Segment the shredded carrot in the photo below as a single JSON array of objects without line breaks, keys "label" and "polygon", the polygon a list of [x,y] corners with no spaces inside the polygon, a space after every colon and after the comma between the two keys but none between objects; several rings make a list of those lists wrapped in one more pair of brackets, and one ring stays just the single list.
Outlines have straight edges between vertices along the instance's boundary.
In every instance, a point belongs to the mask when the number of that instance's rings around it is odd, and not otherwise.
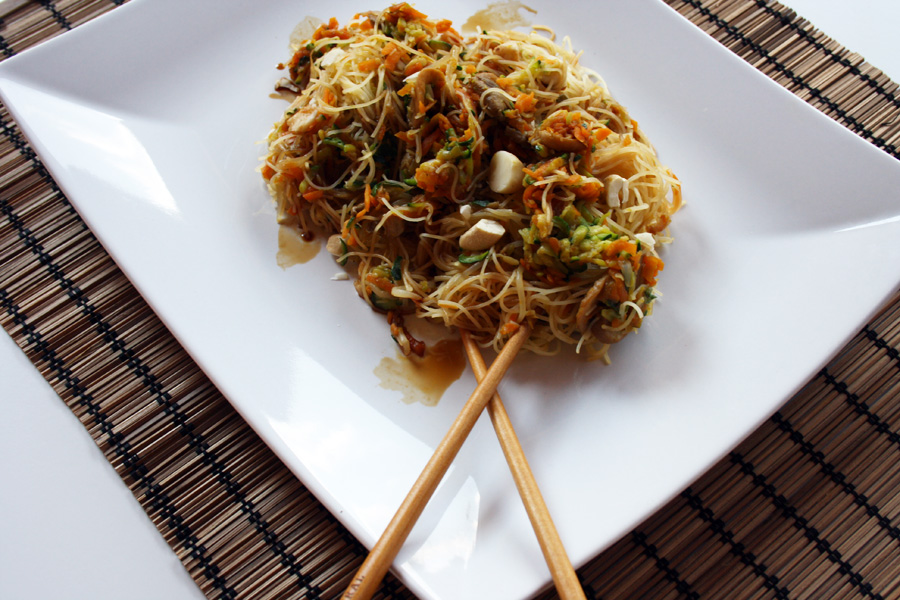
[{"label": "shredded carrot", "polygon": [[294,158],[288,158],[279,162],[278,166],[283,175],[287,177],[298,181],[303,179],[305,171],[305,163],[298,159]]},{"label": "shredded carrot", "polygon": [[303,194],[303,198],[308,201],[311,202],[321,199],[325,194],[323,190],[315,189]]},{"label": "shredded carrot", "polygon": [[373,273],[366,274],[366,281],[383,290],[384,291],[389,292],[393,289],[394,285],[388,280]]},{"label": "shredded carrot", "polygon": [[566,161],[561,157],[557,157],[541,164],[534,170],[522,169],[525,174],[530,176],[537,181],[542,180],[545,174],[548,174],[562,167]]},{"label": "shredded carrot", "polygon": [[557,255],[560,251],[560,244],[558,239],[553,237],[549,237],[544,240],[550,247]]},{"label": "shredded carrot", "polygon": [[261,173],[264,179],[269,180],[273,177],[276,172],[271,166],[265,165],[262,169]]},{"label": "shredded carrot", "polygon": [[402,87],[397,93],[400,96],[406,96],[410,94],[414,87],[414,83],[408,83]]},{"label": "shredded carrot", "polygon": [[651,255],[642,255],[642,262],[641,277],[648,285],[656,285],[656,278],[658,274],[664,267],[663,261]]},{"label": "shredded carrot", "polygon": [[483,143],[477,143],[474,148],[472,157],[473,161],[473,172],[478,173],[481,169],[482,151]]},{"label": "shredded carrot", "polygon": [[383,56],[387,56],[397,49],[399,47],[392,41],[386,44],[382,49],[381,52]]},{"label": "shredded carrot", "polygon": [[538,187],[534,185],[529,185],[524,191],[522,200],[524,205],[528,208],[533,210],[537,210],[537,204],[532,198],[536,193],[538,191]]},{"label": "shredded carrot", "polygon": [[325,88],[322,93],[322,102],[328,105],[333,105],[336,99],[334,94],[330,89]]},{"label": "shredded carrot", "polygon": [[452,21],[444,19],[435,23],[435,27],[437,32],[442,33],[446,32],[451,29],[452,25]]},{"label": "shredded carrot", "polygon": [[372,30],[374,26],[370,20],[367,19],[361,22],[359,27],[361,31],[366,32]]},{"label": "shredded carrot", "polygon": [[349,39],[352,35],[351,31],[346,28],[339,28],[339,24],[336,18],[332,17],[327,24],[320,25],[313,34],[312,39],[317,40],[328,38],[336,37],[340,39]]},{"label": "shredded carrot", "polygon": [[364,206],[363,210],[358,213],[356,218],[357,222],[362,219],[363,216],[367,214],[370,209],[372,205],[373,198],[370,185],[366,184],[364,195]]},{"label": "shredded carrot", "polygon": [[529,113],[533,111],[535,107],[535,97],[533,92],[521,95],[516,99],[515,106],[516,109],[520,114]]},{"label": "shredded carrot", "polygon": [[637,254],[637,246],[626,238],[620,238],[608,244],[602,253],[604,258],[609,259],[613,259],[618,258],[619,254],[623,252],[626,252],[631,255]]},{"label": "shredded carrot", "polygon": [[388,71],[393,71],[396,67],[400,60],[402,55],[401,51],[395,51],[388,55],[384,62],[385,66]]},{"label": "shredded carrot", "polygon": [[408,77],[420,71],[424,68],[426,64],[424,60],[418,57],[409,62],[404,70],[404,76]]},{"label": "shredded carrot", "polygon": [[432,194],[438,193],[442,194],[446,193],[444,189],[449,182],[449,176],[446,171],[442,172],[426,169],[420,165],[415,174],[415,178],[418,186],[426,192]]},{"label": "shredded carrot", "polygon": [[608,299],[618,302],[625,302],[629,298],[628,293],[623,281],[617,277],[613,276],[608,278],[606,283],[604,285],[602,296]]},{"label": "shredded carrot", "polygon": [[596,144],[606,139],[612,132],[609,128],[604,128],[602,129],[598,129],[594,131],[593,135],[593,139]]},{"label": "shredded carrot", "polygon": [[408,19],[426,19],[427,15],[414,9],[412,6],[405,2],[393,5],[388,10],[392,16],[402,16]]},{"label": "shredded carrot", "polygon": [[469,64],[464,67],[464,71],[468,74],[471,74],[475,73],[476,69],[475,65],[473,65]]},{"label": "shredded carrot", "polygon": [[381,63],[381,61],[377,59],[371,59],[369,60],[361,61],[358,65],[359,70],[362,72],[371,72],[376,70]]},{"label": "shredded carrot", "polygon": [[588,147],[590,146],[592,140],[590,130],[586,127],[582,125],[575,127],[573,131],[574,137]]},{"label": "shredded carrot", "polygon": [[392,71],[401,60],[408,60],[409,55],[393,41],[387,43],[382,50],[382,54],[385,58],[384,63],[387,70]]},{"label": "shredded carrot", "polygon": [[573,191],[576,197],[581,200],[590,201],[596,200],[600,195],[603,188],[601,184],[597,181],[589,180],[581,185],[574,187]]}]

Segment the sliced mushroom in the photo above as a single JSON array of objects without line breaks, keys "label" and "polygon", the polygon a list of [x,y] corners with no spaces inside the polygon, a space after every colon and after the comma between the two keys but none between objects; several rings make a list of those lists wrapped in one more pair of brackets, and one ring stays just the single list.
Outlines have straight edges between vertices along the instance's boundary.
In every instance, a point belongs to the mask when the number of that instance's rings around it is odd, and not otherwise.
[{"label": "sliced mushroom", "polygon": [[412,100],[409,107],[409,116],[410,124],[414,127],[418,127],[424,121],[425,115],[419,112],[419,108],[420,104],[427,106],[426,97],[428,86],[432,86],[436,96],[445,84],[445,79],[442,72],[434,68],[426,68],[410,77],[414,81],[414,85],[412,93]]},{"label": "sliced mushroom", "polygon": [[627,329],[613,330],[603,327],[602,323],[598,321],[591,326],[591,332],[597,341],[607,344],[617,343],[626,337],[628,331]]},{"label": "sliced mushroom", "polygon": [[476,74],[468,79],[465,84],[466,88],[473,94],[477,96],[481,105],[489,116],[504,119],[503,112],[511,108],[507,99],[499,94],[494,93],[484,94],[491,89],[502,89],[496,82],[496,76],[490,73],[482,72]]}]

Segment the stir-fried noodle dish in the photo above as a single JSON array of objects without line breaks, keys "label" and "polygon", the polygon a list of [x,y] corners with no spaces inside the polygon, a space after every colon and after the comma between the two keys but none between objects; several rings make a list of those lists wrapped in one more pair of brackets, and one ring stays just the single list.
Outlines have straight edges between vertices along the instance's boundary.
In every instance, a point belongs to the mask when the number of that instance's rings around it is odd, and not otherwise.
[{"label": "stir-fried noodle dish", "polygon": [[658,274],[663,268],[659,246],[669,242],[668,226],[681,201],[679,180],[661,163],[635,120],[610,95],[600,75],[581,65],[577,53],[554,43],[552,32],[483,31],[464,39],[447,20],[431,20],[405,3],[359,15],[343,28],[333,18],[295,48],[277,88],[296,95],[268,137],[268,152],[261,170],[276,203],[278,222],[299,227],[306,235],[329,234],[327,248],[341,265],[356,266],[356,292],[375,310],[386,313],[392,335],[404,353],[423,354],[425,345],[410,335],[403,318],[412,315],[470,331],[480,344],[498,349],[525,322],[533,328],[526,349],[549,355],[570,344],[591,357],[606,358],[609,346],[639,328],[654,306]]}]

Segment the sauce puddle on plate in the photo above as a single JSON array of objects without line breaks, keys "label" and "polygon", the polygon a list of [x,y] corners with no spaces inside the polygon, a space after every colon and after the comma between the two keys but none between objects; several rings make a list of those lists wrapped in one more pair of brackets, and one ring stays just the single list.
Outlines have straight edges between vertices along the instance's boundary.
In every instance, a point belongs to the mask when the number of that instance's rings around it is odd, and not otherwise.
[{"label": "sauce puddle on plate", "polygon": [[403,402],[410,404],[418,402],[427,406],[435,406],[449,386],[460,377],[466,365],[466,359],[461,339],[445,339],[429,345],[424,358],[412,357],[405,357],[398,350],[396,358],[384,357],[374,371],[380,382],[380,387],[391,390],[403,392]]},{"label": "sauce puddle on plate", "polygon": [[519,11],[523,9],[533,14],[537,14],[536,10],[518,1],[512,0],[511,1],[491,3],[488,7],[477,12],[471,16],[461,28],[462,32],[476,32],[479,27],[487,31],[496,30],[508,30],[518,27],[527,27],[531,25],[530,21],[520,15]]},{"label": "sauce puddle on plate", "polygon": [[320,243],[316,241],[309,241],[305,240],[300,232],[294,228],[286,226],[280,226],[278,234],[278,251],[276,257],[277,265],[284,269],[297,264],[306,263],[317,255],[321,247]]}]

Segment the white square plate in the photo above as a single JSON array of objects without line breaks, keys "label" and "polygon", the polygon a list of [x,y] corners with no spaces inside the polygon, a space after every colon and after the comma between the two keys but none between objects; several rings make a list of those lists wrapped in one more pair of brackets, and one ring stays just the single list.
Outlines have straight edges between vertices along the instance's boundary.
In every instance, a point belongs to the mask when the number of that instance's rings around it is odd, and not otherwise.
[{"label": "white square plate", "polygon": [[[639,334],[612,348],[612,367],[563,356],[550,359],[521,355],[500,389],[572,560],[581,565],[670,499],[778,409],[864,322],[900,282],[900,164],[778,87],[657,0],[616,0],[559,12],[551,2],[535,2],[534,22],[549,25],[585,50],[583,63],[601,72],[615,96],[627,106],[683,183],[687,205],[675,218],[660,285],[665,296]],[[382,357],[395,355],[383,317],[369,311],[347,283],[329,280],[337,268],[324,252],[309,263],[284,270],[276,266],[277,230],[269,198],[256,170],[266,134],[285,104],[269,97],[293,27],[308,14],[342,20],[373,5],[239,0],[139,0],[0,65],[0,93],[56,180],[131,280],[219,388],[300,479],[367,545],[373,544],[475,384],[469,371],[451,387],[437,407],[404,404],[397,393],[380,388],[373,372]],[[394,565],[402,579],[426,598],[523,598],[550,579],[490,426],[481,420]],[[419,10],[461,24],[480,4],[420,2]]]}]

